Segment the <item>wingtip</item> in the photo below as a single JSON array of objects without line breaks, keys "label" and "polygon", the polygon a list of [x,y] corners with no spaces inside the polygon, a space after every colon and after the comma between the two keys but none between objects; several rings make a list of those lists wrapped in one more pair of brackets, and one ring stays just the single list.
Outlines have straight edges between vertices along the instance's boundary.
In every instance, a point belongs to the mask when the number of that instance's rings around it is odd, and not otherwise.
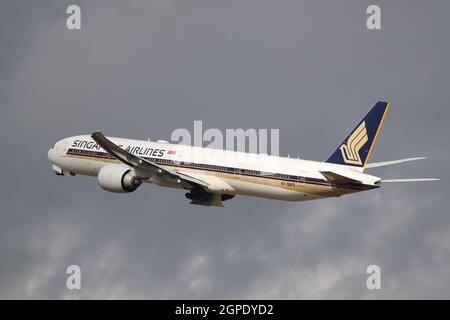
[{"label": "wingtip", "polygon": [[92,137],[96,142],[98,137],[99,138],[104,137],[103,133],[99,130],[94,131],[91,135],[91,139]]}]

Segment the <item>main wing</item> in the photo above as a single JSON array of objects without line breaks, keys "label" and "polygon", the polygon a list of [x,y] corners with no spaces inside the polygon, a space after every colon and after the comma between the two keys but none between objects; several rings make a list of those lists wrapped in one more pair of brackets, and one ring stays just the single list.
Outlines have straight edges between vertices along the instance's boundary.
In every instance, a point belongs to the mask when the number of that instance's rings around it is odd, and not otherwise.
[{"label": "main wing", "polygon": [[132,154],[121,148],[105,137],[100,131],[96,131],[91,136],[102,148],[120,161],[134,169],[137,177],[143,179],[147,179],[155,175],[158,176],[168,175],[174,178],[181,179],[187,182],[192,188],[198,186],[207,186],[207,184],[195,178],[186,176],[182,177],[178,175],[176,171],[168,169]]},{"label": "main wing", "polygon": [[102,148],[123,163],[133,168],[137,177],[143,180],[146,180],[154,176],[161,177],[168,176],[174,179],[178,179],[185,189],[192,190],[186,196],[190,199],[192,204],[223,206],[221,202],[222,198],[220,194],[212,193],[206,191],[205,188],[208,188],[210,184],[206,179],[200,179],[191,175],[167,168],[166,168],[130,153],[121,148],[105,137],[99,130],[91,134],[92,139],[98,143]]}]

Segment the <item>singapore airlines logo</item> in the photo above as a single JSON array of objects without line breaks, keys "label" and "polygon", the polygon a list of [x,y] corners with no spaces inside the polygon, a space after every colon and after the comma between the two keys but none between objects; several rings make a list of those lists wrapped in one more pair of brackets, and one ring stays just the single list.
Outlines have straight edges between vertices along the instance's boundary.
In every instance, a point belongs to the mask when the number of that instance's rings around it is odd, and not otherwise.
[{"label": "singapore airlines logo", "polygon": [[362,165],[361,156],[360,158],[359,152],[360,150],[368,140],[367,132],[366,130],[365,121],[363,121],[355,130],[349,137],[346,144],[341,145],[340,149],[342,154],[342,157],[345,163],[349,164],[358,165]]}]

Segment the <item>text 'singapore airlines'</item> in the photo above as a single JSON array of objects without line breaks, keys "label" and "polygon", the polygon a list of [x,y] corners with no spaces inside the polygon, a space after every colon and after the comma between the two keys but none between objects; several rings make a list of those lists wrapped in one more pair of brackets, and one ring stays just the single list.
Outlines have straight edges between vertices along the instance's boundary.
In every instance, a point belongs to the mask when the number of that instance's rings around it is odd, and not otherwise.
[{"label": "text 'singapore airlines'", "polygon": [[321,162],[257,154],[171,144],[163,141],[154,142],[110,137],[106,137],[98,131],[91,134],[71,137],[60,140],[47,153],[57,175],[84,175],[97,177],[99,185],[105,190],[118,193],[127,193],[135,191],[143,182],[152,183],[166,187],[182,189],[186,191],[185,196],[194,204],[210,206],[223,206],[222,202],[239,195],[293,201],[302,201],[332,197],[379,188],[382,182],[409,182],[439,180],[430,178],[420,179],[392,179],[388,180],[364,173],[365,169],[401,163],[426,158],[420,157],[374,163],[367,163],[389,107],[388,102],[378,102],[357,125],[333,153],[327,161]]}]

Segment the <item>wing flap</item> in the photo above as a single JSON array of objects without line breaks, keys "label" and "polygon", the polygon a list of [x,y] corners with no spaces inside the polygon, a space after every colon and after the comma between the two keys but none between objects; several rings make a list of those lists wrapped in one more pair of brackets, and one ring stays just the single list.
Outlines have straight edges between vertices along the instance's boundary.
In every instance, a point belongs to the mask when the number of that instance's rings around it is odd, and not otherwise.
[{"label": "wing flap", "polygon": [[203,180],[188,174],[180,172],[181,171],[175,171],[175,173],[174,174],[183,179],[197,184],[207,188],[209,185],[209,183],[205,180]]}]

